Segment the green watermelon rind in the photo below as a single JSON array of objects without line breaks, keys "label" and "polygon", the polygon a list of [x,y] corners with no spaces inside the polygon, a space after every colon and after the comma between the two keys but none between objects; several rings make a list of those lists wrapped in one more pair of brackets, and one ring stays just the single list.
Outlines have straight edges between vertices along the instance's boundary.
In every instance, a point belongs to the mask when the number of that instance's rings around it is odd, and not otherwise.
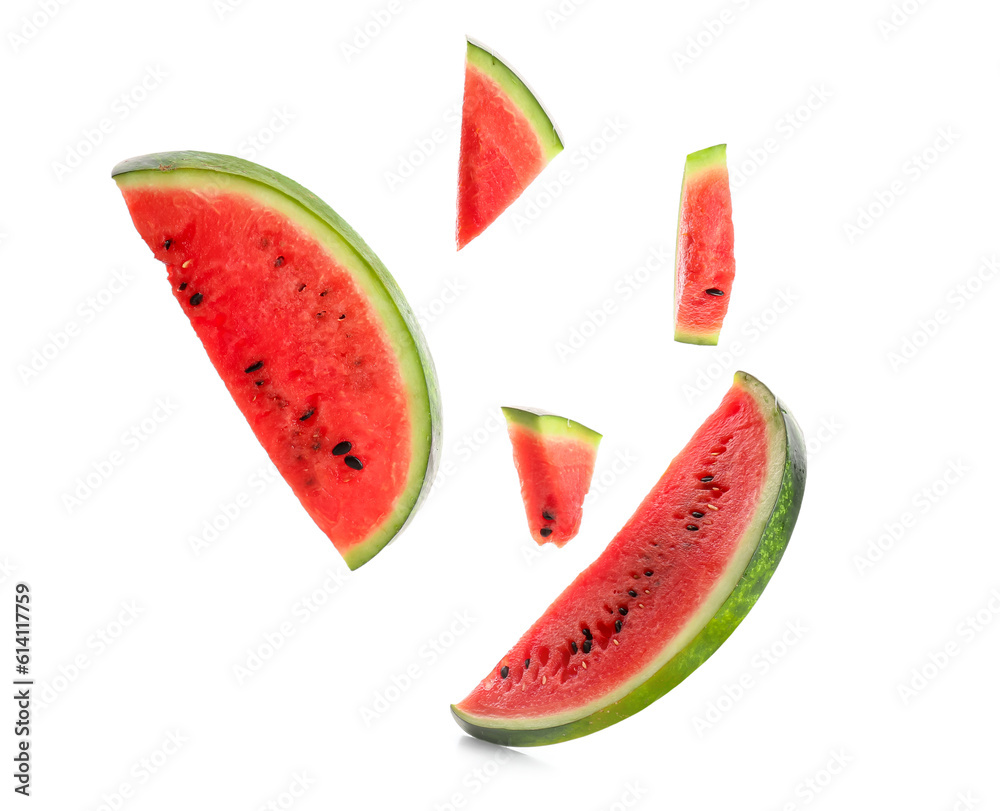
[{"label": "green watermelon rind", "polygon": [[408,481],[393,513],[381,522],[373,535],[344,552],[344,560],[352,571],[367,562],[399,534],[430,492],[441,453],[442,435],[441,402],[433,361],[416,317],[395,280],[365,241],[325,202],[298,183],[270,169],[236,157],[197,151],[181,151],[150,154],[125,160],[113,167],[112,176],[120,186],[151,184],[161,186],[171,183],[187,188],[197,183],[235,191],[242,184],[246,192],[266,201],[304,227],[333,253],[363,288],[382,320],[400,363],[401,376],[408,390],[413,434],[413,463]]},{"label": "green watermelon rind", "polygon": [[[675,259],[675,269],[679,258],[681,213],[683,209],[684,196],[688,182],[703,171],[726,165],[726,144],[718,144],[689,154],[686,159],[681,188],[678,212],[678,231],[676,236]],[[675,316],[675,326],[674,341],[684,343],[698,345],[717,346],[720,331],[696,333],[677,328]],[[676,314],[677,303],[677,277],[675,271],[674,284],[674,309]]]},{"label": "green watermelon rind", "polygon": [[515,424],[542,436],[555,436],[569,438],[585,442],[597,449],[602,438],[601,434],[575,421],[556,415],[529,409],[505,406],[501,408],[508,425]]},{"label": "green watermelon rind", "polygon": [[509,721],[499,721],[471,716],[452,706],[453,716],[462,729],[475,737],[497,744],[522,747],[552,744],[577,738],[603,729],[640,711],[677,686],[710,657],[738,627],[754,605],[773,575],[788,544],[801,507],[806,477],[806,451],[801,429],[787,408],[762,384],[750,375],[741,372],[736,375],[737,381],[760,390],[760,394],[769,399],[773,409],[772,419],[781,425],[785,457],[778,491],[753,553],[735,587],[711,618],[689,643],[647,679],[624,697],[576,720],[549,726],[540,725],[545,720],[537,717],[519,726]]},{"label": "green watermelon rind", "polygon": [[550,117],[536,97],[520,77],[494,54],[469,40],[467,44],[467,62],[494,80],[505,94],[527,119],[539,140],[547,164],[565,147]]}]

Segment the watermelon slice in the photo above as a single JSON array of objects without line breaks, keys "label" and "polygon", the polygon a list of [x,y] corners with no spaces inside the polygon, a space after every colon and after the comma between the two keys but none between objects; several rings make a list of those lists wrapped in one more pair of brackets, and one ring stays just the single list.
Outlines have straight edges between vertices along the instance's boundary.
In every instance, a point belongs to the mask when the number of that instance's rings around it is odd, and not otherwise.
[{"label": "watermelon slice", "polygon": [[728,305],[735,273],[734,238],[731,197],[726,159],[726,144],[721,144],[688,155],[683,176],[677,234],[675,270],[675,341],[716,346]]},{"label": "watermelon slice", "polygon": [[582,425],[566,418],[525,409],[503,407],[521,487],[521,492],[531,534],[537,544],[551,542],[561,547],[578,533],[582,516],[582,505],[590,486],[601,435]]},{"label": "watermelon slice", "polygon": [[112,171],[138,231],[157,259],[165,263],[174,294],[231,394],[265,450],[314,521],[332,541],[352,570],[369,560],[403,528],[432,481],[440,444],[440,409],[434,369],[415,317],[393,279],[372,251],[338,215],[309,191],[279,174],[238,158],[199,152],[176,152],[142,156],[121,163]]},{"label": "watermelon slice", "polygon": [[496,56],[468,41],[462,122],[456,239],[459,250],[481,233],[508,207],[563,148],[560,138],[544,109],[519,77]]},{"label": "watermelon slice", "polygon": [[682,681],[724,642],[750,610],[772,575],[789,540],[800,507],[805,481],[805,445],[796,423],[764,385],[741,371],[716,412],[702,425],[602,555],[565,590],[470,695],[452,709],[457,722],[471,735],[499,744],[519,746],[551,744],[595,732],[641,710]]}]

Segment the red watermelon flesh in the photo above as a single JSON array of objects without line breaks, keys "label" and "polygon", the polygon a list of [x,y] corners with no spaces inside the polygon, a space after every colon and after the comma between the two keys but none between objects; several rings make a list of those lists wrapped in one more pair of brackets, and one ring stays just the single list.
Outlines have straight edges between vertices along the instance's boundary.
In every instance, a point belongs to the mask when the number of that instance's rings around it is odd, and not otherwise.
[{"label": "red watermelon flesh", "polygon": [[459,250],[485,230],[505,209],[509,207],[561,149],[562,145],[548,116],[521,80],[497,58],[478,46],[468,43],[462,122],[456,238]]},{"label": "red watermelon flesh", "polygon": [[538,544],[553,543],[561,547],[579,533],[584,499],[590,487],[601,435],[580,424],[562,417],[527,410],[504,407],[503,411],[506,418],[521,488],[521,493],[531,535]]},{"label": "red watermelon flesh", "polygon": [[155,257],[164,263],[173,292],[224,383],[263,447],[317,525],[326,533],[353,568],[366,561],[390,540],[409,516],[427,466],[434,427],[430,423],[428,380],[420,377],[419,353],[386,303],[384,295],[363,272],[362,257],[344,248],[285,196],[235,175],[181,168],[165,173],[145,170],[116,175],[135,226]]},{"label": "red watermelon flesh", "polygon": [[457,721],[468,733],[495,743],[518,746],[555,743],[594,732],[639,711],[685,678],[723,643],[751,608],[779,562],[798,513],[805,481],[804,445],[797,425],[766,388],[750,375],[741,372],[719,407],[698,430],[599,558],[578,576],[464,700],[452,708]]},{"label": "red watermelon flesh", "polygon": [[735,273],[734,241],[731,197],[726,159],[726,148],[724,144],[693,153],[687,157],[683,179],[678,224],[675,277],[675,340],[688,343],[716,345],[728,307]]}]

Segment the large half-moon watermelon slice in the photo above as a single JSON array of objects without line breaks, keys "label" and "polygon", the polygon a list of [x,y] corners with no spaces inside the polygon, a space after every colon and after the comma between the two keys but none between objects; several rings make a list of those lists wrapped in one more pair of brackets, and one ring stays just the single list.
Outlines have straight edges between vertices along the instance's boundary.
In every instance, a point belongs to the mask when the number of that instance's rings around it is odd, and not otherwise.
[{"label": "large half-moon watermelon slice", "polygon": [[725,641],[752,608],[780,561],[798,515],[805,482],[805,444],[794,420],[764,385],[746,373],[738,373],[731,391],[676,458],[611,544],[553,603],[468,697],[452,708],[458,723],[471,735],[500,744],[526,746],[555,743],[595,732],[640,711],[682,681]]},{"label": "large half-moon watermelon slice", "polygon": [[145,156],[122,162],[112,171],[137,229],[155,257],[164,263],[175,296],[228,389],[261,444],[312,518],[354,569],[368,561],[402,529],[431,483],[440,445],[440,407],[433,365],[413,313],[395,282],[374,253],[332,209],[300,185],[266,168],[237,158],[200,152],[173,152]]},{"label": "large half-moon watermelon slice", "polygon": [[735,273],[734,236],[731,196],[726,158],[726,144],[721,144],[687,155],[682,183],[676,249],[674,320],[676,341],[697,344],[716,345],[728,307]]},{"label": "large half-moon watermelon slice", "polygon": [[456,240],[459,250],[484,231],[524,190],[563,148],[559,135],[546,112],[522,80],[498,58],[470,41],[467,46],[467,56],[462,121]]}]

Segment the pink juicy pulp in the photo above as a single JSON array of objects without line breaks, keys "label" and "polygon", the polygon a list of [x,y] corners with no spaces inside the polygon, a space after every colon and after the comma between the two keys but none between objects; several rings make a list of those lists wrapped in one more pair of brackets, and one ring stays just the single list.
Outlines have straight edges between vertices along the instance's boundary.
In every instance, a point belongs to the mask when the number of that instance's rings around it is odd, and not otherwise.
[{"label": "pink juicy pulp", "polygon": [[[735,552],[762,492],[767,464],[767,427],[755,398],[736,385],[681,452],[603,554],[560,595],[492,671],[457,708],[479,717],[528,718],[576,710],[606,695],[644,671],[696,613],[704,596],[716,585]],[[584,627],[593,634],[592,652],[584,654]],[[704,512],[704,518],[693,518],[692,511]],[[502,678],[501,667],[509,667],[507,678]],[[699,481],[707,475],[715,476],[709,483]],[[614,631],[617,620],[622,621],[622,631]]]},{"label": "pink juicy pulp", "polygon": [[538,138],[528,119],[501,89],[497,82],[473,66],[467,63],[463,106],[458,195],[458,209],[456,239],[460,249],[480,234],[514,201],[542,170],[547,163]]},{"label": "pink juicy pulp", "polygon": [[[366,538],[391,510],[406,484],[411,457],[411,427],[406,394],[397,360],[378,316],[357,283],[306,230],[249,196],[204,189],[161,188],[154,185],[122,189],[134,224],[156,258],[165,263],[172,288],[215,367],[264,449],[316,523],[342,552]],[[360,471],[348,467],[343,456],[332,456],[332,448],[341,441],[352,442],[351,454],[364,464]],[[195,293],[203,298],[196,307],[190,303]],[[263,360],[260,370],[245,371]],[[205,440],[193,438],[202,450]]]},{"label": "pink juicy pulp", "polygon": [[[569,437],[544,435],[517,424],[508,425],[521,487],[521,492],[532,537],[540,544],[551,542],[561,547],[578,533],[582,517],[582,506],[592,478],[597,450],[592,443]],[[543,527],[553,530],[549,536],[543,537],[540,532]],[[545,519],[543,513],[551,516],[552,520]]]},{"label": "pink juicy pulp", "polygon": [[[680,331],[690,334],[718,334],[728,309],[732,284],[735,275],[734,234],[728,169],[722,164],[702,170],[687,178],[681,203],[678,233],[677,294],[675,324]],[[724,296],[707,295],[705,291],[712,288],[724,291]]]}]

